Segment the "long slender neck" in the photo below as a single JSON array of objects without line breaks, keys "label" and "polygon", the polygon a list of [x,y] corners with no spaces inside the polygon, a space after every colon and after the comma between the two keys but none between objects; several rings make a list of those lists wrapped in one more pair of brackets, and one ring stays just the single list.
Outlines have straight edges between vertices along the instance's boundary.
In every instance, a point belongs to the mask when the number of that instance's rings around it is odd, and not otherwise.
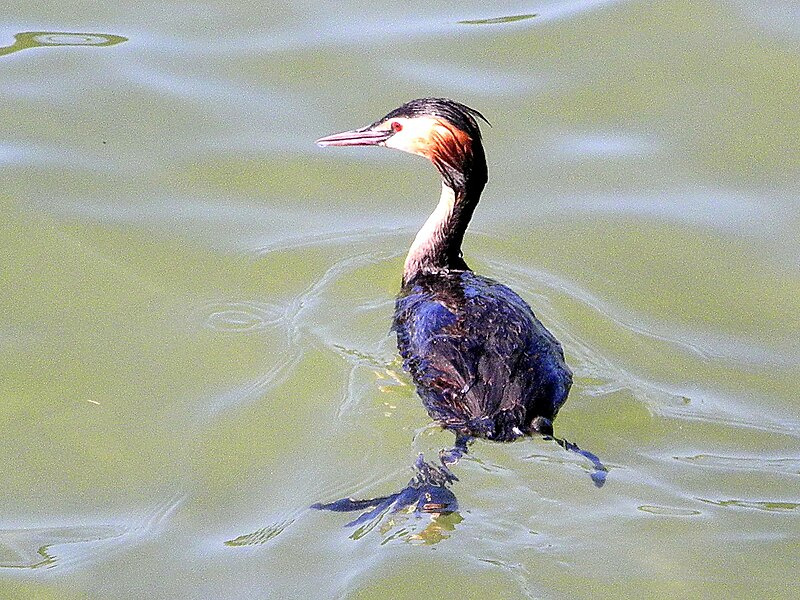
[{"label": "long slender neck", "polygon": [[403,277],[403,284],[407,283],[420,273],[447,270],[467,270],[468,266],[462,258],[461,246],[464,235],[487,179],[487,170],[483,149],[478,141],[463,168],[456,170],[449,165],[436,164],[442,176],[442,192],[438,205],[417,234],[406,258]]}]

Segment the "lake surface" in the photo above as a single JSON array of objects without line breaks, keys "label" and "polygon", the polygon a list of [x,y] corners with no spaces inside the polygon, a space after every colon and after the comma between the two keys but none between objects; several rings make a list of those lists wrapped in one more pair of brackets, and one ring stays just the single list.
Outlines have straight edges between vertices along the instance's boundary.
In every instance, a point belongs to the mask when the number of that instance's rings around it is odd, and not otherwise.
[{"label": "lake surface", "polygon": [[[553,1],[488,4],[484,2],[258,2],[18,3],[3,10],[0,58],[0,253],[0,391],[3,510],[0,519],[0,598],[795,598],[800,596],[800,101],[800,13],[795,0],[678,2]],[[456,469],[460,512],[433,518],[393,514],[363,529],[342,527],[352,516],[307,509],[313,502],[386,495],[406,484],[418,452],[432,459],[453,437],[431,425],[395,353],[389,326],[406,248],[438,198],[438,174],[418,157],[374,149],[320,149],[312,142],[322,135],[367,124],[413,97],[449,96],[483,111],[490,181],[463,248],[472,268],[514,287],[561,341],[577,381],[555,424],[557,433],[598,454],[610,468],[605,488],[593,487],[585,460],[542,439],[503,445],[477,441]]]}]

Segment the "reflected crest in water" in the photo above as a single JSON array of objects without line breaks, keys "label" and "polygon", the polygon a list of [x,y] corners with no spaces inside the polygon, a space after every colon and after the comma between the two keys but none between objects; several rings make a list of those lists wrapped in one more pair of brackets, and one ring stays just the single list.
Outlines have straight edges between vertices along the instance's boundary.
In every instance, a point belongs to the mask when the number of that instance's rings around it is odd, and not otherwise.
[{"label": "reflected crest in water", "polygon": [[44,47],[79,46],[106,47],[116,45],[128,41],[128,38],[119,35],[96,33],[82,33],[60,32],[22,32],[14,35],[15,43],[9,46],[0,47],[0,57],[8,55],[21,50]]}]

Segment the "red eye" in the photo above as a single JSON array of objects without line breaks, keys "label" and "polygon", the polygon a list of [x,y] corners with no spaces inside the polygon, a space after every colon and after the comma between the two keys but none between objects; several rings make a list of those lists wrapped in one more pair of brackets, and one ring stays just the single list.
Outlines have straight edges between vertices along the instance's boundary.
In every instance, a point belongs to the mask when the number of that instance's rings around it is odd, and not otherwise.
[{"label": "red eye", "polygon": [[392,131],[396,133],[401,131],[403,129],[403,125],[399,122],[395,121],[391,123],[391,127]]}]

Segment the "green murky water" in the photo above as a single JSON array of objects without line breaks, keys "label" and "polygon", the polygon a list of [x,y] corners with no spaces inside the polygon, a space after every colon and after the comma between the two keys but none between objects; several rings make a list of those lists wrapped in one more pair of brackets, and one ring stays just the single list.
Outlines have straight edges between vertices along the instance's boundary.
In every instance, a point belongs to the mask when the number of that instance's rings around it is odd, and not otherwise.
[{"label": "green murky water", "polygon": [[[624,2],[561,0],[489,7],[486,3],[135,3],[22,3],[3,11],[0,45],[0,209],[0,393],[3,508],[0,524],[0,596],[4,598],[697,598],[794,598],[800,595],[800,264],[800,15],[795,2]],[[388,328],[405,249],[439,196],[436,171],[414,157],[374,150],[322,150],[312,144],[321,135],[370,122],[409,98],[445,95],[479,108],[494,125],[484,130],[491,180],[464,246],[472,268],[512,285],[562,341],[577,382],[556,424],[559,433],[598,453],[611,468],[606,487],[594,489],[581,459],[539,439],[504,445],[477,442],[458,469],[461,512],[434,520],[396,517],[367,532],[341,528],[347,516],[307,510],[314,501],[388,494],[403,485],[418,451],[431,456],[452,439],[432,426],[401,369]]]}]

